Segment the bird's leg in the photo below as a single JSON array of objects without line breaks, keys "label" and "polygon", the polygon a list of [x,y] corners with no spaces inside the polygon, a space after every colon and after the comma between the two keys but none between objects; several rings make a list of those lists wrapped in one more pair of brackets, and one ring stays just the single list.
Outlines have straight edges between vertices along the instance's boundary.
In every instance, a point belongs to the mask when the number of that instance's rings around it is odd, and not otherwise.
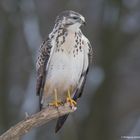
[{"label": "bird's leg", "polygon": [[76,106],[77,105],[76,101],[73,100],[70,95],[70,90],[68,88],[67,97],[66,101],[69,103],[70,103],[70,105],[72,108]]},{"label": "bird's leg", "polygon": [[63,102],[61,102],[58,100],[57,91],[58,90],[54,89],[54,97],[55,97],[53,102],[48,104],[51,106],[58,107],[63,104],[61,103]]}]

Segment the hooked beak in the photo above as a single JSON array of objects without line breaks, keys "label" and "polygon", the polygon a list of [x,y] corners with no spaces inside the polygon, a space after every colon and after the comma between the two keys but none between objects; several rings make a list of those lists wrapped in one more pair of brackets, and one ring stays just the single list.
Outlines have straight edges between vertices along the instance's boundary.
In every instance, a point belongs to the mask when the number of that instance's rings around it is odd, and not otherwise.
[{"label": "hooked beak", "polygon": [[84,25],[85,27],[86,23],[85,20],[80,19],[79,21],[83,27]]},{"label": "hooked beak", "polygon": [[83,26],[87,25],[86,24],[85,18],[83,17],[81,17],[80,21]]},{"label": "hooked beak", "polygon": [[84,21],[82,21],[82,25],[84,25],[85,27],[86,23],[85,21]]}]

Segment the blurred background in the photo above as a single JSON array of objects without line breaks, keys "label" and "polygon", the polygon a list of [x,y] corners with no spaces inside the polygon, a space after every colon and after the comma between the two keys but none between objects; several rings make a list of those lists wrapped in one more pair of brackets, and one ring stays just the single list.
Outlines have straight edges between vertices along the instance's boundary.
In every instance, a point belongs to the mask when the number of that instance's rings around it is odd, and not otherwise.
[{"label": "blurred background", "polygon": [[45,125],[33,130],[22,138],[22,140],[82,140],[86,139],[89,140],[116,140],[125,139],[125,136],[140,136],[140,1],[138,0],[58,0],[0,0],[0,134],[1,134],[13,125],[24,118],[27,111],[30,115],[38,111],[38,98],[35,93],[35,85],[36,81],[35,64],[37,51],[41,43],[51,31],[54,25],[55,18],[61,11],[70,9],[78,12],[86,17],[87,26],[82,28],[83,33],[89,38],[94,49],[94,57],[93,64],[90,69],[86,84],[82,98],[78,102],[78,110],[70,116],[64,126],[59,133],[55,134],[54,131],[56,121],[53,121]]}]

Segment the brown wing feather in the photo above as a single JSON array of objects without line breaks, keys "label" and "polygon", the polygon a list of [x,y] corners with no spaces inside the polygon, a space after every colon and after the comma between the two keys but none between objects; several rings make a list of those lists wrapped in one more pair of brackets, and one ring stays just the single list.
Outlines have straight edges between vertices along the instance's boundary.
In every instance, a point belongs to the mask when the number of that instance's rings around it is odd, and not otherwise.
[{"label": "brown wing feather", "polygon": [[40,96],[40,102],[41,100],[44,87],[45,80],[46,76],[46,67],[48,63],[50,56],[51,49],[52,47],[50,39],[48,37],[48,39],[44,41],[40,47],[39,52],[39,53],[36,64],[37,77],[36,90],[36,94]]},{"label": "brown wing feather", "polygon": [[86,80],[87,75],[89,68],[89,67],[93,60],[93,50],[91,45],[89,41],[88,43],[87,43],[89,48],[88,59],[88,67],[85,69],[83,71],[80,78],[79,84],[77,88],[77,90],[74,97],[75,99],[76,100],[82,96],[83,91]]}]

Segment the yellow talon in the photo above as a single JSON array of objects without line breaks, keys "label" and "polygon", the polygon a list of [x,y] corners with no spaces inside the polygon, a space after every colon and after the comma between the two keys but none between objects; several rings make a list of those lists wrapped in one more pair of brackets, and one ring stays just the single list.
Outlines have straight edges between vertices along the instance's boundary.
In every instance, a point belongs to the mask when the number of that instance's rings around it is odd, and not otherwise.
[{"label": "yellow talon", "polygon": [[48,104],[51,106],[58,107],[63,104],[61,103],[63,102],[58,101],[57,94],[57,90],[55,89],[54,88],[55,98],[54,102]]},{"label": "yellow talon", "polygon": [[53,101],[55,102],[49,103],[50,106],[59,107],[61,104],[62,106],[62,103],[57,101]]},{"label": "yellow talon", "polygon": [[76,101],[73,100],[70,95],[70,90],[68,90],[68,95],[66,100],[68,101],[66,102],[69,102],[71,107],[75,107],[77,105]]}]

